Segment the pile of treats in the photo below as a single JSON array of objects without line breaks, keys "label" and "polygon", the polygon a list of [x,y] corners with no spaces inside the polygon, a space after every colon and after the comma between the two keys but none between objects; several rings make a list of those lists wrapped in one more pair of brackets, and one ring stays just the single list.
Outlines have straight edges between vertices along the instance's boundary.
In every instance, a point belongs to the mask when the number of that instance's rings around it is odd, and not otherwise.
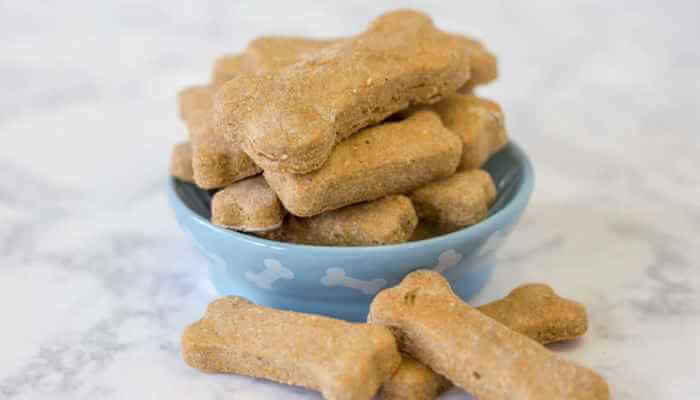
[{"label": "pile of treats", "polygon": [[217,190],[211,201],[213,224],[279,241],[338,246],[391,244],[431,237],[477,223],[484,218],[497,193],[490,175],[479,168],[507,143],[503,114],[498,103],[472,95],[474,88],[497,78],[497,59],[478,42],[467,37],[438,30],[427,15],[404,9],[379,16],[361,33],[353,37],[321,40],[296,37],[265,36],[254,39],[243,53],[221,57],[215,62],[211,84],[188,88],[179,94],[180,114],[189,131],[189,141],[175,146],[172,156],[171,175],[207,190]]},{"label": "pile of treats", "polygon": [[482,400],[609,400],[608,383],[594,371],[567,360],[542,345],[573,339],[585,333],[588,325],[586,311],[581,304],[558,296],[550,287],[542,284],[529,284],[518,287],[504,298],[474,309],[460,300],[440,273],[428,270],[419,270],[408,274],[399,285],[379,292],[372,302],[367,323],[351,323],[323,316],[277,310],[256,305],[241,297],[230,296],[216,300],[209,305],[202,319],[187,327],[182,338],[181,349],[184,360],[191,366],[208,372],[240,374],[318,390],[327,400],[370,400],[377,392],[386,400],[431,400],[453,384]]},{"label": "pile of treats", "polygon": [[[396,11],[380,16],[356,37],[324,40],[284,37],[264,37],[254,40],[243,54],[223,57],[215,63],[212,84],[188,89],[180,94],[181,114],[189,129],[190,141],[174,148],[172,175],[206,189],[218,189],[212,200],[212,223],[280,241],[329,245],[363,245],[396,243],[428,237],[476,223],[484,218],[497,193],[490,175],[479,168],[507,142],[502,113],[497,103],[471,95],[473,87],[496,79],[496,59],[475,40],[438,30],[426,15],[411,11]],[[368,400],[378,393],[385,399],[432,399],[453,384],[482,400],[608,400],[608,384],[595,372],[567,360],[542,345],[577,338],[587,330],[587,313],[581,304],[559,297],[547,285],[531,284],[518,287],[502,299],[474,309],[458,298],[440,272],[420,270],[408,274],[399,285],[379,292],[373,300],[366,323],[351,323],[323,316],[266,308],[234,295],[211,302],[202,319],[187,327],[182,338],[182,356],[189,365],[207,372],[240,374],[318,390],[328,400]]]}]

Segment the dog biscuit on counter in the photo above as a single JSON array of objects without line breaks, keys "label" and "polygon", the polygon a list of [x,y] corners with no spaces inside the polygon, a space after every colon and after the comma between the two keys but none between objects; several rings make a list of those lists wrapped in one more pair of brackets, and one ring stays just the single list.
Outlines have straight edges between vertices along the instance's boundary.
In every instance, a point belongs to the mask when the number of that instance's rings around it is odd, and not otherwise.
[{"label": "dog biscuit on counter", "polygon": [[217,299],[209,305],[202,319],[186,328],[181,343],[183,359],[191,366],[208,372],[233,373],[271,380],[290,385],[296,385],[320,391],[327,400],[370,400],[380,387],[396,370],[401,360],[393,335],[387,328],[379,325],[347,322],[323,316],[278,310],[257,305],[241,297],[231,296]]},{"label": "dog biscuit on counter", "polygon": [[609,390],[606,381],[593,371],[566,360],[535,341],[507,327],[466,304],[453,293],[448,282],[441,274],[434,271],[420,270],[408,274],[399,285],[379,292],[371,304],[368,322],[389,326],[397,337],[401,351],[405,352],[481,400],[506,400],[515,398],[526,400],[570,399],[579,400],[609,400]]},{"label": "dog biscuit on counter", "polygon": [[[506,297],[478,307],[480,312],[502,323],[507,327],[531,338],[542,344],[571,340],[584,334],[587,329],[587,317],[585,308],[579,303],[560,297],[547,285],[533,283],[519,286],[511,291]],[[403,357],[400,367],[391,379],[382,386],[383,400],[431,400],[452,385],[449,381],[426,366],[408,357]]]}]

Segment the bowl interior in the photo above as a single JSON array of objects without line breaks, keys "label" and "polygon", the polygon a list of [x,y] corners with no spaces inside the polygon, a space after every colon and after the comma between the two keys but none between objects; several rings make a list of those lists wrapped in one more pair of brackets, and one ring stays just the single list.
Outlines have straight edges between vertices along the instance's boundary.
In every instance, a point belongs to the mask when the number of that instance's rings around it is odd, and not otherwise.
[{"label": "bowl interior", "polygon": [[[489,160],[482,168],[491,174],[498,191],[497,198],[489,210],[489,217],[499,212],[514,198],[518,190],[522,186],[527,175],[531,173],[527,158],[516,144],[511,142],[502,150],[493,156]],[[174,191],[187,208],[203,219],[209,221],[211,216],[210,206],[212,197],[215,191],[202,189],[191,183],[181,181],[171,177]],[[231,234],[238,234],[232,230]]]}]

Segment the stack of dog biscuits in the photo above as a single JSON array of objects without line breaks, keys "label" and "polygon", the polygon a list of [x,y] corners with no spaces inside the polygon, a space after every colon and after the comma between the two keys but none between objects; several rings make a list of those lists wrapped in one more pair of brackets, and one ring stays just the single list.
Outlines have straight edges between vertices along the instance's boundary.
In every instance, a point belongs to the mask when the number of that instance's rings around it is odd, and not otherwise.
[{"label": "stack of dog biscuits", "polygon": [[274,240],[316,245],[347,246],[394,244],[433,237],[483,221],[497,194],[492,178],[480,167],[507,143],[503,113],[497,103],[473,95],[474,88],[498,78],[496,58],[477,40],[440,30],[427,15],[407,9],[381,14],[356,36],[326,39],[276,36],[263,36],[252,40],[242,53],[224,55],[215,60],[210,83],[182,90],[178,96],[180,114],[189,132],[189,142],[178,144],[172,151],[171,176],[215,192],[212,202],[212,224]]}]

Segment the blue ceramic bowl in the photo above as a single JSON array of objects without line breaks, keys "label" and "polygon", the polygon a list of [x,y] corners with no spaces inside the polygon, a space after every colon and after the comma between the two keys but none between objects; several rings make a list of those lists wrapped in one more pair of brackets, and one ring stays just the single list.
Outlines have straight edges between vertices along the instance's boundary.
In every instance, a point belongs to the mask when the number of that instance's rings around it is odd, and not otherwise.
[{"label": "blue ceramic bowl", "polygon": [[512,143],[488,161],[484,168],[491,174],[498,189],[498,197],[489,211],[488,218],[477,224],[443,236],[404,244],[368,247],[339,247],[300,245],[272,241],[214,226],[209,222],[211,193],[195,186],[171,178],[168,186],[170,200],[180,226],[191,235],[197,245],[211,261],[210,268],[212,282],[222,295],[234,294],[245,297],[259,304],[285,309],[322,314],[355,321],[365,320],[369,304],[376,293],[383,288],[395,285],[408,273],[419,268],[431,268],[441,271],[449,281],[456,293],[466,300],[483,287],[489,277],[491,268],[490,257],[512,230],[528,203],[534,182],[532,165],[520,147]]}]

